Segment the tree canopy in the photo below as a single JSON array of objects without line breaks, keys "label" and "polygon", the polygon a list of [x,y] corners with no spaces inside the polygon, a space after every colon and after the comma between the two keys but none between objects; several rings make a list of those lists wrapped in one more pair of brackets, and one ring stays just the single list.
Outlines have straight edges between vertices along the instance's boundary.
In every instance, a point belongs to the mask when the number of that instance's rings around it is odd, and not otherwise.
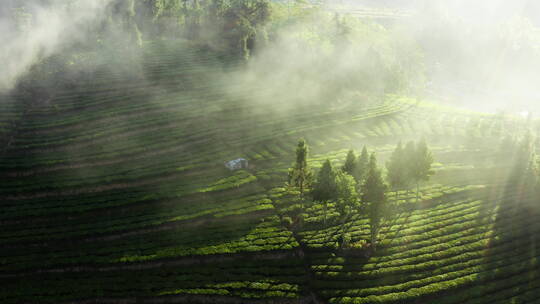
[{"label": "tree canopy", "polygon": [[363,204],[367,204],[369,218],[370,222],[371,240],[372,247],[375,251],[378,233],[379,232],[381,220],[386,210],[386,206],[387,200],[386,196],[387,186],[378,167],[375,153],[371,153],[367,176],[363,188],[362,200]]},{"label": "tree canopy", "polygon": [[307,159],[309,151],[309,148],[307,144],[304,139],[299,139],[296,150],[296,160],[292,168],[289,169],[289,184],[299,188],[301,195],[303,194],[305,189],[310,186],[312,177],[311,171],[308,166]]},{"label": "tree canopy", "polygon": [[332,200],[337,198],[338,191],[336,181],[336,173],[330,161],[327,159],[323,164],[317,175],[317,178],[312,191],[313,200],[321,202]]},{"label": "tree canopy", "polygon": [[401,141],[399,143],[391,155],[390,160],[386,163],[387,173],[387,179],[390,186],[393,190],[398,190],[407,187],[407,165],[405,156],[405,152],[402,146]]}]

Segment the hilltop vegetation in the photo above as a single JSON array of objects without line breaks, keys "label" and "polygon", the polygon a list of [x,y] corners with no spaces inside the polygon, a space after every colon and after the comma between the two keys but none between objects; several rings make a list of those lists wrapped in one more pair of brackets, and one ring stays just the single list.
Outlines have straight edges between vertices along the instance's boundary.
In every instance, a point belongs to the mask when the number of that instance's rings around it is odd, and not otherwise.
[{"label": "hilltop vegetation", "polygon": [[[540,277],[538,264],[540,217],[538,165],[538,121],[505,115],[493,115],[445,107],[417,95],[424,82],[420,52],[411,41],[378,24],[335,15],[309,7],[262,1],[116,1],[108,10],[107,26],[91,28],[93,45],[66,45],[65,53],[41,59],[12,91],[0,94],[0,193],[1,199],[0,303],[514,303],[537,303]],[[249,168],[230,172],[223,162],[241,157],[249,160]],[[252,20],[243,9],[262,19]],[[114,36],[115,28],[127,35]],[[111,37],[123,37],[111,45]]]}]

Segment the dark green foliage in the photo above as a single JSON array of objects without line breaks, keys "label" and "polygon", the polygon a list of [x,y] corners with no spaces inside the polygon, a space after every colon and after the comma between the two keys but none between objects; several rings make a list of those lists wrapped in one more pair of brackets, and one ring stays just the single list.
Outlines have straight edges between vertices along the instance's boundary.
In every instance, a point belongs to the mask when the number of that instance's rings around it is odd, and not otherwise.
[{"label": "dark green foliage", "polygon": [[377,236],[379,231],[382,218],[385,212],[387,199],[386,196],[387,186],[384,181],[380,170],[377,165],[377,160],[374,152],[372,153],[370,159],[367,177],[363,187],[362,200],[363,204],[367,204],[368,208],[372,247],[375,251]]},{"label": "dark green foliage", "polygon": [[317,176],[317,179],[314,185],[312,193],[313,199],[315,201],[326,203],[329,201],[336,201],[337,208],[341,216],[348,214],[352,207],[356,204],[358,195],[356,189],[357,183],[353,176],[348,173],[349,171],[354,172],[355,165],[354,160],[354,152],[350,150],[343,170],[335,170],[332,166],[331,162],[327,159],[323,164]]},{"label": "dark green foliage", "polygon": [[265,25],[269,20],[271,15],[271,7],[268,0],[222,0],[202,1],[196,0],[190,1],[158,0],[154,2],[155,18],[164,22],[172,17],[177,18],[185,37],[191,40],[214,46],[224,47],[232,55],[236,55],[247,60],[255,47],[256,42],[264,44],[267,37]]},{"label": "dark green foliage", "polygon": [[354,175],[356,171],[356,156],[353,150],[351,148],[348,153],[344,164],[342,168],[343,172],[344,172],[350,175]]},{"label": "dark green foliage", "polygon": [[323,202],[330,200],[336,199],[338,194],[337,190],[336,177],[336,173],[329,160],[327,159],[323,164],[321,168],[318,173],[316,182],[314,184],[312,194],[314,201]]},{"label": "dark green foliage", "polygon": [[378,202],[385,201],[386,199],[385,191],[387,190],[387,186],[384,181],[380,170],[378,167],[375,153],[371,153],[370,160],[368,167],[368,171],[367,175],[366,180],[363,187],[362,201],[365,203]]},{"label": "dark green foliage", "polygon": [[419,198],[419,186],[421,181],[428,181],[434,173],[431,169],[433,162],[433,156],[427,145],[426,141],[423,138],[417,145],[412,141],[407,144],[403,152],[403,158],[405,161],[405,175],[403,180],[403,184],[408,186],[412,183],[416,184],[417,201]]},{"label": "dark green foliage", "polygon": [[347,215],[350,211],[356,204],[358,199],[358,195],[356,189],[357,184],[356,181],[350,174],[341,171],[336,173],[336,178],[337,198],[338,196],[337,205],[337,209],[341,216]]},{"label": "dark green foliage", "polygon": [[299,188],[301,195],[304,193],[305,188],[309,187],[311,182],[312,176],[311,170],[309,168],[307,162],[307,157],[309,152],[309,148],[304,139],[300,139],[297,146],[296,151],[296,161],[293,168],[289,168],[289,185],[291,185]]},{"label": "dark green foliage", "polygon": [[364,146],[361,152],[360,156],[357,160],[355,173],[353,175],[359,185],[363,183],[367,175],[368,170],[369,158],[369,154],[366,146]]},{"label": "dark green foliage", "polygon": [[231,7],[223,16],[226,27],[223,30],[222,36],[227,38],[229,46],[233,49],[240,50],[240,54],[245,60],[249,59],[250,55],[258,36],[266,37],[264,26],[269,19],[271,14],[269,1],[265,0],[235,0],[231,2]]}]

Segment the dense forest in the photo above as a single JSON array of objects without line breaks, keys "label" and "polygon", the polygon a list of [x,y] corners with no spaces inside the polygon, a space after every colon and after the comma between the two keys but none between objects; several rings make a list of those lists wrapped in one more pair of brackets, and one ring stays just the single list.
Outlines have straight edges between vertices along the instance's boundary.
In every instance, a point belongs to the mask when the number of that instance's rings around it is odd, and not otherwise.
[{"label": "dense forest", "polygon": [[[24,57],[25,66],[14,66],[20,62],[15,61],[11,65],[15,77],[27,73],[26,79],[17,83],[21,87],[35,87],[36,81],[45,83],[41,87],[53,88],[57,85],[70,85],[84,81],[91,82],[93,69],[100,64],[106,64],[131,75],[136,74],[138,63],[143,40],[157,39],[183,39],[200,48],[215,51],[226,61],[248,60],[259,52],[261,57],[250,62],[250,72],[259,81],[265,81],[281,86],[281,90],[294,90],[299,87],[308,87],[318,92],[302,92],[306,100],[321,96],[327,100],[329,96],[346,92],[357,91],[378,96],[387,93],[419,89],[423,85],[424,71],[418,46],[377,24],[363,22],[353,17],[321,11],[317,6],[306,3],[276,3],[265,0],[255,1],[221,1],[132,0],[110,1],[92,16],[84,16],[86,22],[82,25],[76,21],[61,20],[62,23],[73,24],[76,30],[65,33],[61,28],[58,33],[50,33],[50,37],[41,37],[44,41],[35,46],[34,54],[18,54],[25,41],[24,35],[42,22],[52,13],[41,8],[46,4],[62,11],[55,17],[78,18],[76,11],[86,4],[76,1],[34,1],[37,6],[30,5],[28,1],[13,1],[3,5],[3,14],[13,19],[13,33],[23,36],[8,47],[8,55],[19,56],[35,56],[31,59]],[[277,79],[276,74],[291,75],[287,80]],[[13,79],[5,79],[6,85],[13,84]],[[69,38],[61,41],[63,35]]]}]

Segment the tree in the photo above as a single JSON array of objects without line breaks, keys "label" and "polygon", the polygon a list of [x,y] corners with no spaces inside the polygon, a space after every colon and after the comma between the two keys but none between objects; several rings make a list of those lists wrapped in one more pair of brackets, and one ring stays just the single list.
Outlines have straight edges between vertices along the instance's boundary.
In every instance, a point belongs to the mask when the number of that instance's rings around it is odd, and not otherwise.
[{"label": "tree", "polygon": [[181,25],[186,38],[197,41],[224,46],[228,52],[241,56],[245,59],[249,58],[257,42],[265,43],[267,39],[266,24],[270,19],[272,6],[268,0],[183,0],[150,0],[153,4],[156,19],[164,22],[175,20],[176,26]]},{"label": "tree", "polygon": [[369,154],[367,149],[365,145],[361,152],[361,154],[356,163],[356,169],[353,175],[359,185],[363,183],[365,179],[368,170],[369,160]]},{"label": "tree", "polygon": [[336,175],[334,168],[332,166],[331,162],[327,159],[323,164],[317,175],[317,179],[314,185],[312,194],[315,201],[323,202],[337,198],[337,194]]},{"label": "tree", "polygon": [[375,153],[372,153],[370,159],[368,173],[363,187],[362,202],[368,206],[369,214],[371,237],[371,245],[374,251],[376,249],[376,242],[382,219],[385,212],[387,199],[386,194],[387,186],[383,180],[381,172],[378,168]]},{"label": "tree", "polygon": [[312,177],[311,171],[308,166],[307,161],[309,150],[308,146],[304,139],[300,139],[297,146],[296,151],[296,161],[293,167],[289,169],[289,185],[293,185],[299,188],[301,197],[303,196],[304,190],[310,185]]},{"label": "tree", "polygon": [[328,158],[323,164],[317,175],[317,179],[313,187],[312,196],[314,201],[322,202],[324,207],[324,223],[326,226],[327,209],[327,205],[329,200],[333,200],[337,198],[337,193],[336,174]]},{"label": "tree", "polygon": [[396,148],[391,155],[390,160],[386,163],[387,173],[387,179],[390,186],[396,193],[396,202],[398,199],[398,190],[403,188],[407,186],[405,154],[401,143],[400,141]]},{"label": "tree", "polygon": [[356,156],[353,150],[351,148],[348,153],[344,164],[342,168],[342,171],[352,176],[355,173],[356,169]]},{"label": "tree", "polygon": [[127,33],[128,41],[133,45],[142,46],[142,37],[135,19],[136,12],[135,11],[135,0],[118,0],[110,3],[109,14],[109,22],[112,24],[116,22],[122,29],[124,33]]},{"label": "tree", "polygon": [[264,27],[271,15],[271,8],[268,0],[232,0],[230,8],[224,13],[225,26],[223,35],[228,41],[233,50],[239,50],[241,55],[245,60],[249,59],[251,52],[254,47],[254,43],[258,36],[266,37],[266,31]]},{"label": "tree", "polygon": [[415,167],[414,164],[416,160],[416,145],[414,141],[409,141],[406,145],[403,152],[403,157],[405,166],[404,167],[404,182],[407,189],[407,193],[409,193],[409,188],[414,181],[414,171]]},{"label": "tree", "polygon": [[428,181],[431,175],[435,174],[431,169],[433,162],[433,158],[432,154],[427,145],[427,144],[424,138],[417,144],[415,156],[412,163],[412,177],[416,184],[416,202],[419,198],[419,185],[421,181]]},{"label": "tree", "polygon": [[358,196],[356,189],[357,184],[355,179],[350,174],[341,171],[336,173],[336,179],[337,203],[337,207],[338,211],[342,217],[348,214],[352,207],[356,204]]}]

